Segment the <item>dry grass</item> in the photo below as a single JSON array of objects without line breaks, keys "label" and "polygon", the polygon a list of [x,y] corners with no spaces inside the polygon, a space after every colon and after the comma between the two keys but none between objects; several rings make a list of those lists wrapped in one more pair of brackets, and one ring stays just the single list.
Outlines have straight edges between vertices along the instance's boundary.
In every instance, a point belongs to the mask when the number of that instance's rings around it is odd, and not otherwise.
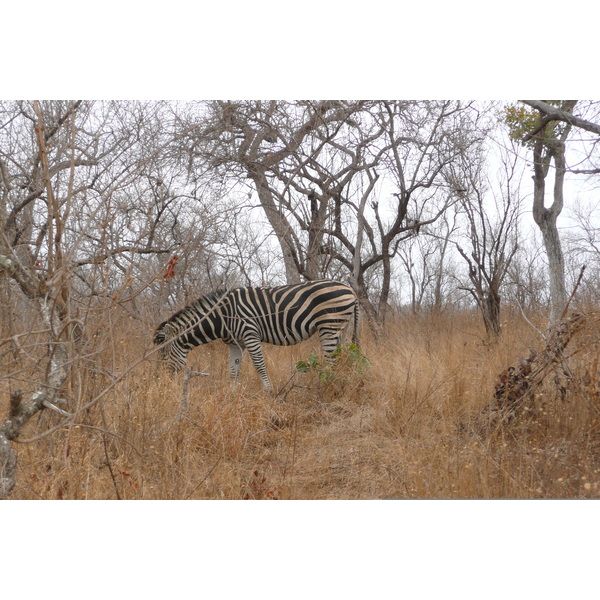
[{"label": "dry grass", "polygon": [[[171,380],[147,360],[131,371],[75,424],[33,443],[17,444],[19,471],[13,499],[361,499],[384,498],[587,498],[600,496],[600,400],[597,387],[599,346],[595,320],[569,346],[571,372],[568,379],[560,372],[547,378],[530,405],[514,420],[485,433],[472,426],[478,414],[491,400],[497,375],[541,343],[532,328],[516,317],[494,346],[485,342],[477,316],[457,315],[402,318],[390,324],[378,340],[364,327],[361,348],[372,364],[364,374],[347,358],[332,381],[320,382],[314,373],[296,373],[294,364],[316,350],[316,340],[288,348],[267,347],[267,366],[276,389],[286,398],[285,404],[263,394],[257,374],[245,357],[239,389],[233,393],[228,382],[226,347],[218,342],[194,351],[191,365],[212,375],[190,379],[188,411],[180,420],[181,377]],[[150,345],[150,338],[132,324],[120,323],[106,334],[93,363],[113,373],[123,372]],[[91,399],[111,382],[110,376],[82,368],[77,371],[66,394],[71,407]],[[30,437],[61,421],[47,411],[28,426],[22,437]],[[3,395],[1,409],[6,412],[9,398]]]}]

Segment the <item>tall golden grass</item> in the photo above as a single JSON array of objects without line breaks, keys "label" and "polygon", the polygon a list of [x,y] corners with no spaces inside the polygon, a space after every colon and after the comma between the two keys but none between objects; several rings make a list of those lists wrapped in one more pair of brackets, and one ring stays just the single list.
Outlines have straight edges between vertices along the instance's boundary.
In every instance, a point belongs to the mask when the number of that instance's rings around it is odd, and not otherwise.
[{"label": "tall golden grass", "polygon": [[[395,318],[376,337],[365,322],[361,330],[361,350],[371,363],[367,370],[350,356],[341,357],[333,377],[322,382],[318,372],[298,373],[295,363],[318,351],[317,339],[287,348],[265,346],[268,371],[282,401],[264,394],[258,377],[246,355],[239,385],[235,393],[229,384],[227,349],[220,341],[200,348],[190,355],[190,366],[210,375],[190,377],[188,391],[189,409],[181,416],[182,375],[171,378],[158,367],[155,354],[132,369],[75,422],[33,442],[14,444],[18,455],[18,479],[13,499],[312,499],[441,498],[592,498],[600,496],[600,397],[597,383],[600,349],[597,322],[592,318],[567,348],[569,370],[566,375],[559,366],[544,381],[534,397],[512,421],[483,430],[476,425],[483,409],[490,403],[498,373],[544,343],[534,328],[517,315],[511,315],[500,338],[494,344],[486,340],[476,314],[447,313]],[[72,410],[98,395],[151,348],[151,331],[144,331],[135,320],[123,320],[97,331],[93,360],[79,364],[64,395]],[[31,439],[62,421],[60,416],[46,411],[28,425],[20,439]],[[8,409],[8,394],[2,395],[3,411]]]}]

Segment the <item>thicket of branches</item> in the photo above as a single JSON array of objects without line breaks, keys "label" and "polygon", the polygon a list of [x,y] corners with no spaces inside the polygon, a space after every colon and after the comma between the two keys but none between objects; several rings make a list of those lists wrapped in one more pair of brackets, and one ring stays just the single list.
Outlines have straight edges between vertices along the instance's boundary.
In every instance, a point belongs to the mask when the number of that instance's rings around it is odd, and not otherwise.
[{"label": "thicket of branches", "polygon": [[[524,310],[548,305],[550,294],[541,243],[524,225],[523,216],[528,209],[522,182],[528,167],[519,156],[520,147],[503,134],[496,106],[457,101],[133,102],[50,101],[0,103],[0,392],[7,400],[10,415],[0,428],[0,494],[7,495],[14,485],[15,458],[11,443],[31,417],[44,408],[56,415],[47,432],[89,408],[132,364],[107,367],[97,359],[107,343],[106,327],[127,313],[149,332],[158,317],[217,287],[251,283],[264,285],[327,277],[351,282],[371,322],[381,322],[402,305],[412,310],[478,307],[490,336],[499,334],[501,304],[514,303]],[[538,213],[542,169],[546,176],[551,159],[557,160],[561,178],[568,170],[563,151],[570,131],[582,126],[590,138],[589,151],[573,171],[589,177],[597,176],[597,133],[593,127],[594,104],[584,106],[589,113],[575,119],[573,103],[532,105],[537,121],[513,115],[535,149]],[[589,275],[581,288],[590,300],[598,301],[598,228],[587,216],[592,207],[573,204],[579,233],[563,240],[567,285],[585,261]],[[85,376],[101,378],[104,382],[91,397],[85,390]]]}]

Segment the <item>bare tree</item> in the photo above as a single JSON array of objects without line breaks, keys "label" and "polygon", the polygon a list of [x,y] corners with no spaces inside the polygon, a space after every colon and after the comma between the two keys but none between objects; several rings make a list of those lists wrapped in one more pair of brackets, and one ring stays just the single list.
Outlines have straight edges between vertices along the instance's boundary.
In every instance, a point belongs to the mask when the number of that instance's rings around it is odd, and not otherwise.
[{"label": "bare tree", "polygon": [[[160,104],[38,101],[0,104],[0,275],[15,321],[0,344],[11,352],[3,352],[1,382],[10,392],[9,416],[0,427],[0,495],[7,496],[15,485],[16,461],[11,442],[16,439],[31,417],[45,408],[68,424],[93,400],[80,397],[74,403],[64,388],[75,364],[89,365],[98,354],[93,335],[89,335],[95,309],[109,308],[134,298],[150,286],[178,244],[176,232],[177,197],[163,181],[165,174],[159,171],[157,158],[162,140]],[[159,266],[143,282],[143,257],[162,256]],[[21,391],[24,382],[30,391]]]},{"label": "bare tree", "polygon": [[578,298],[584,298],[591,302],[598,302],[600,298],[600,228],[596,216],[600,207],[600,201],[585,203],[580,199],[573,207],[571,213],[576,227],[569,230],[565,236],[565,250],[567,273],[567,280],[575,284],[582,265],[586,265],[586,275],[581,282],[578,294]]},{"label": "bare tree", "polygon": [[[493,183],[489,183],[484,173],[486,165],[482,156],[478,162],[465,165],[463,171],[467,176],[465,183],[466,191],[460,203],[462,213],[466,219],[467,231],[466,238],[470,241],[467,251],[456,241],[456,248],[467,265],[470,285],[464,287],[473,297],[481,313],[487,334],[493,336],[499,335],[501,331],[500,311],[501,307],[501,288],[518,248],[517,237],[518,218],[520,214],[521,200],[519,193],[521,174],[517,166],[518,158],[515,154],[504,153],[502,160],[503,173],[497,189]],[[491,192],[491,203],[487,192]]]},{"label": "bare tree", "polygon": [[383,267],[382,290],[380,300],[380,311],[385,310],[389,293],[391,277],[391,260],[397,255],[399,244],[412,235],[417,234],[421,228],[437,221],[460,196],[462,189],[456,178],[457,163],[463,162],[486,133],[479,123],[479,114],[471,111],[471,105],[452,101],[408,103],[402,102],[384,102],[384,108],[391,120],[387,131],[391,142],[388,163],[397,191],[394,195],[396,202],[388,228],[384,226],[378,203],[372,204],[381,238],[381,252],[367,261],[366,265],[381,260]]},{"label": "bare tree", "polygon": [[[253,182],[260,203],[280,245],[287,280],[291,283],[299,280],[297,246],[292,228],[269,181],[275,169],[301,146],[315,129],[342,122],[355,110],[352,105],[333,101],[291,103],[271,101],[260,102],[212,102],[207,105],[208,115],[200,122],[183,122],[183,135],[189,139],[192,156],[216,170],[225,167],[241,173]],[[196,114],[191,119],[199,119]]]},{"label": "bare tree", "polygon": [[508,270],[506,278],[506,285],[504,295],[507,302],[512,303],[522,311],[538,311],[549,305],[549,299],[547,285],[547,268],[543,246],[540,232],[533,226],[529,232],[520,228],[518,249]]},{"label": "bare tree", "polygon": [[419,235],[406,240],[399,248],[398,256],[409,281],[411,311],[415,313],[425,306],[437,312],[443,310],[451,266],[450,255],[453,240],[457,232],[458,225],[456,210],[448,209],[435,223],[423,227]]},{"label": "bare tree", "polygon": [[[532,149],[534,190],[533,199],[533,217],[541,232],[548,260],[548,267],[550,298],[550,323],[556,322],[563,310],[567,299],[565,280],[565,264],[557,222],[564,206],[564,180],[567,169],[565,154],[565,144],[573,126],[568,119],[556,120],[556,112],[548,118],[545,114],[546,102],[536,106],[538,113],[537,118],[512,106],[506,109],[506,119],[511,129],[511,135]],[[561,115],[571,114],[577,103],[576,99],[554,102],[556,111]],[[546,194],[546,180],[553,162],[554,166],[554,182],[551,206],[545,206]]]},{"label": "bare tree", "polygon": [[[70,103],[55,107],[54,118],[47,127],[39,102],[32,105],[14,105],[12,118],[23,117],[30,121],[34,140],[30,145],[34,152],[27,162],[20,162],[18,155],[2,155],[2,210],[0,214],[0,267],[19,287],[23,295],[34,303],[41,321],[40,326],[48,339],[45,373],[36,390],[26,400],[18,389],[11,392],[8,418],[0,428],[0,497],[7,496],[13,489],[16,477],[16,459],[10,443],[31,417],[43,408],[61,409],[57,407],[58,395],[67,378],[70,349],[73,339],[75,321],[70,317],[68,288],[65,284],[65,256],[63,242],[65,231],[65,215],[71,210],[71,195],[61,198],[53,184],[52,175],[59,176],[65,171],[68,189],[73,189],[75,168],[79,160],[86,160],[75,154],[75,139],[70,135],[55,162],[49,158],[49,148],[64,130],[68,130],[82,102]],[[36,227],[38,208],[44,212],[41,227]],[[3,125],[7,128],[13,123],[5,117]]]},{"label": "bare tree", "polygon": [[362,101],[358,102],[226,102],[210,103],[203,118],[200,110],[183,123],[182,139],[187,139],[193,166],[201,172],[205,165],[222,172],[223,176],[252,181],[260,204],[280,244],[287,280],[309,279],[337,273],[352,281],[367,312],[384,316],[390,293],[394,258],[401,244],[425,225],[434,222],[458,196],[449,177],[450,165],[469,150],[475,140],[482,136],[470,107],[457,102],[408,101],[404,102]]}]

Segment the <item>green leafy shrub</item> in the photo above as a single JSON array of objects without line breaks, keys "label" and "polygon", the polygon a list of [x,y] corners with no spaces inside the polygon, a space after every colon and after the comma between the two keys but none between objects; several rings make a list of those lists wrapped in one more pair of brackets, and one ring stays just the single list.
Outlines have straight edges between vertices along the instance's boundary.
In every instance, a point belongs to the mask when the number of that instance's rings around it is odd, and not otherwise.
[{"label": "green leafy shrub", "polygon": [[365,355],[361,352],[357,345],[352,344],[341,345],[331,354],[331,360],[327,360],[316,354],[310,353],[306,361],[298,361],[296,364],[297,371],[304,373],[314,373],[322,383],[331,382],[337,379],[341,378],[346,381],[353,376],[356,378],[363,378],[371,364]]}]

